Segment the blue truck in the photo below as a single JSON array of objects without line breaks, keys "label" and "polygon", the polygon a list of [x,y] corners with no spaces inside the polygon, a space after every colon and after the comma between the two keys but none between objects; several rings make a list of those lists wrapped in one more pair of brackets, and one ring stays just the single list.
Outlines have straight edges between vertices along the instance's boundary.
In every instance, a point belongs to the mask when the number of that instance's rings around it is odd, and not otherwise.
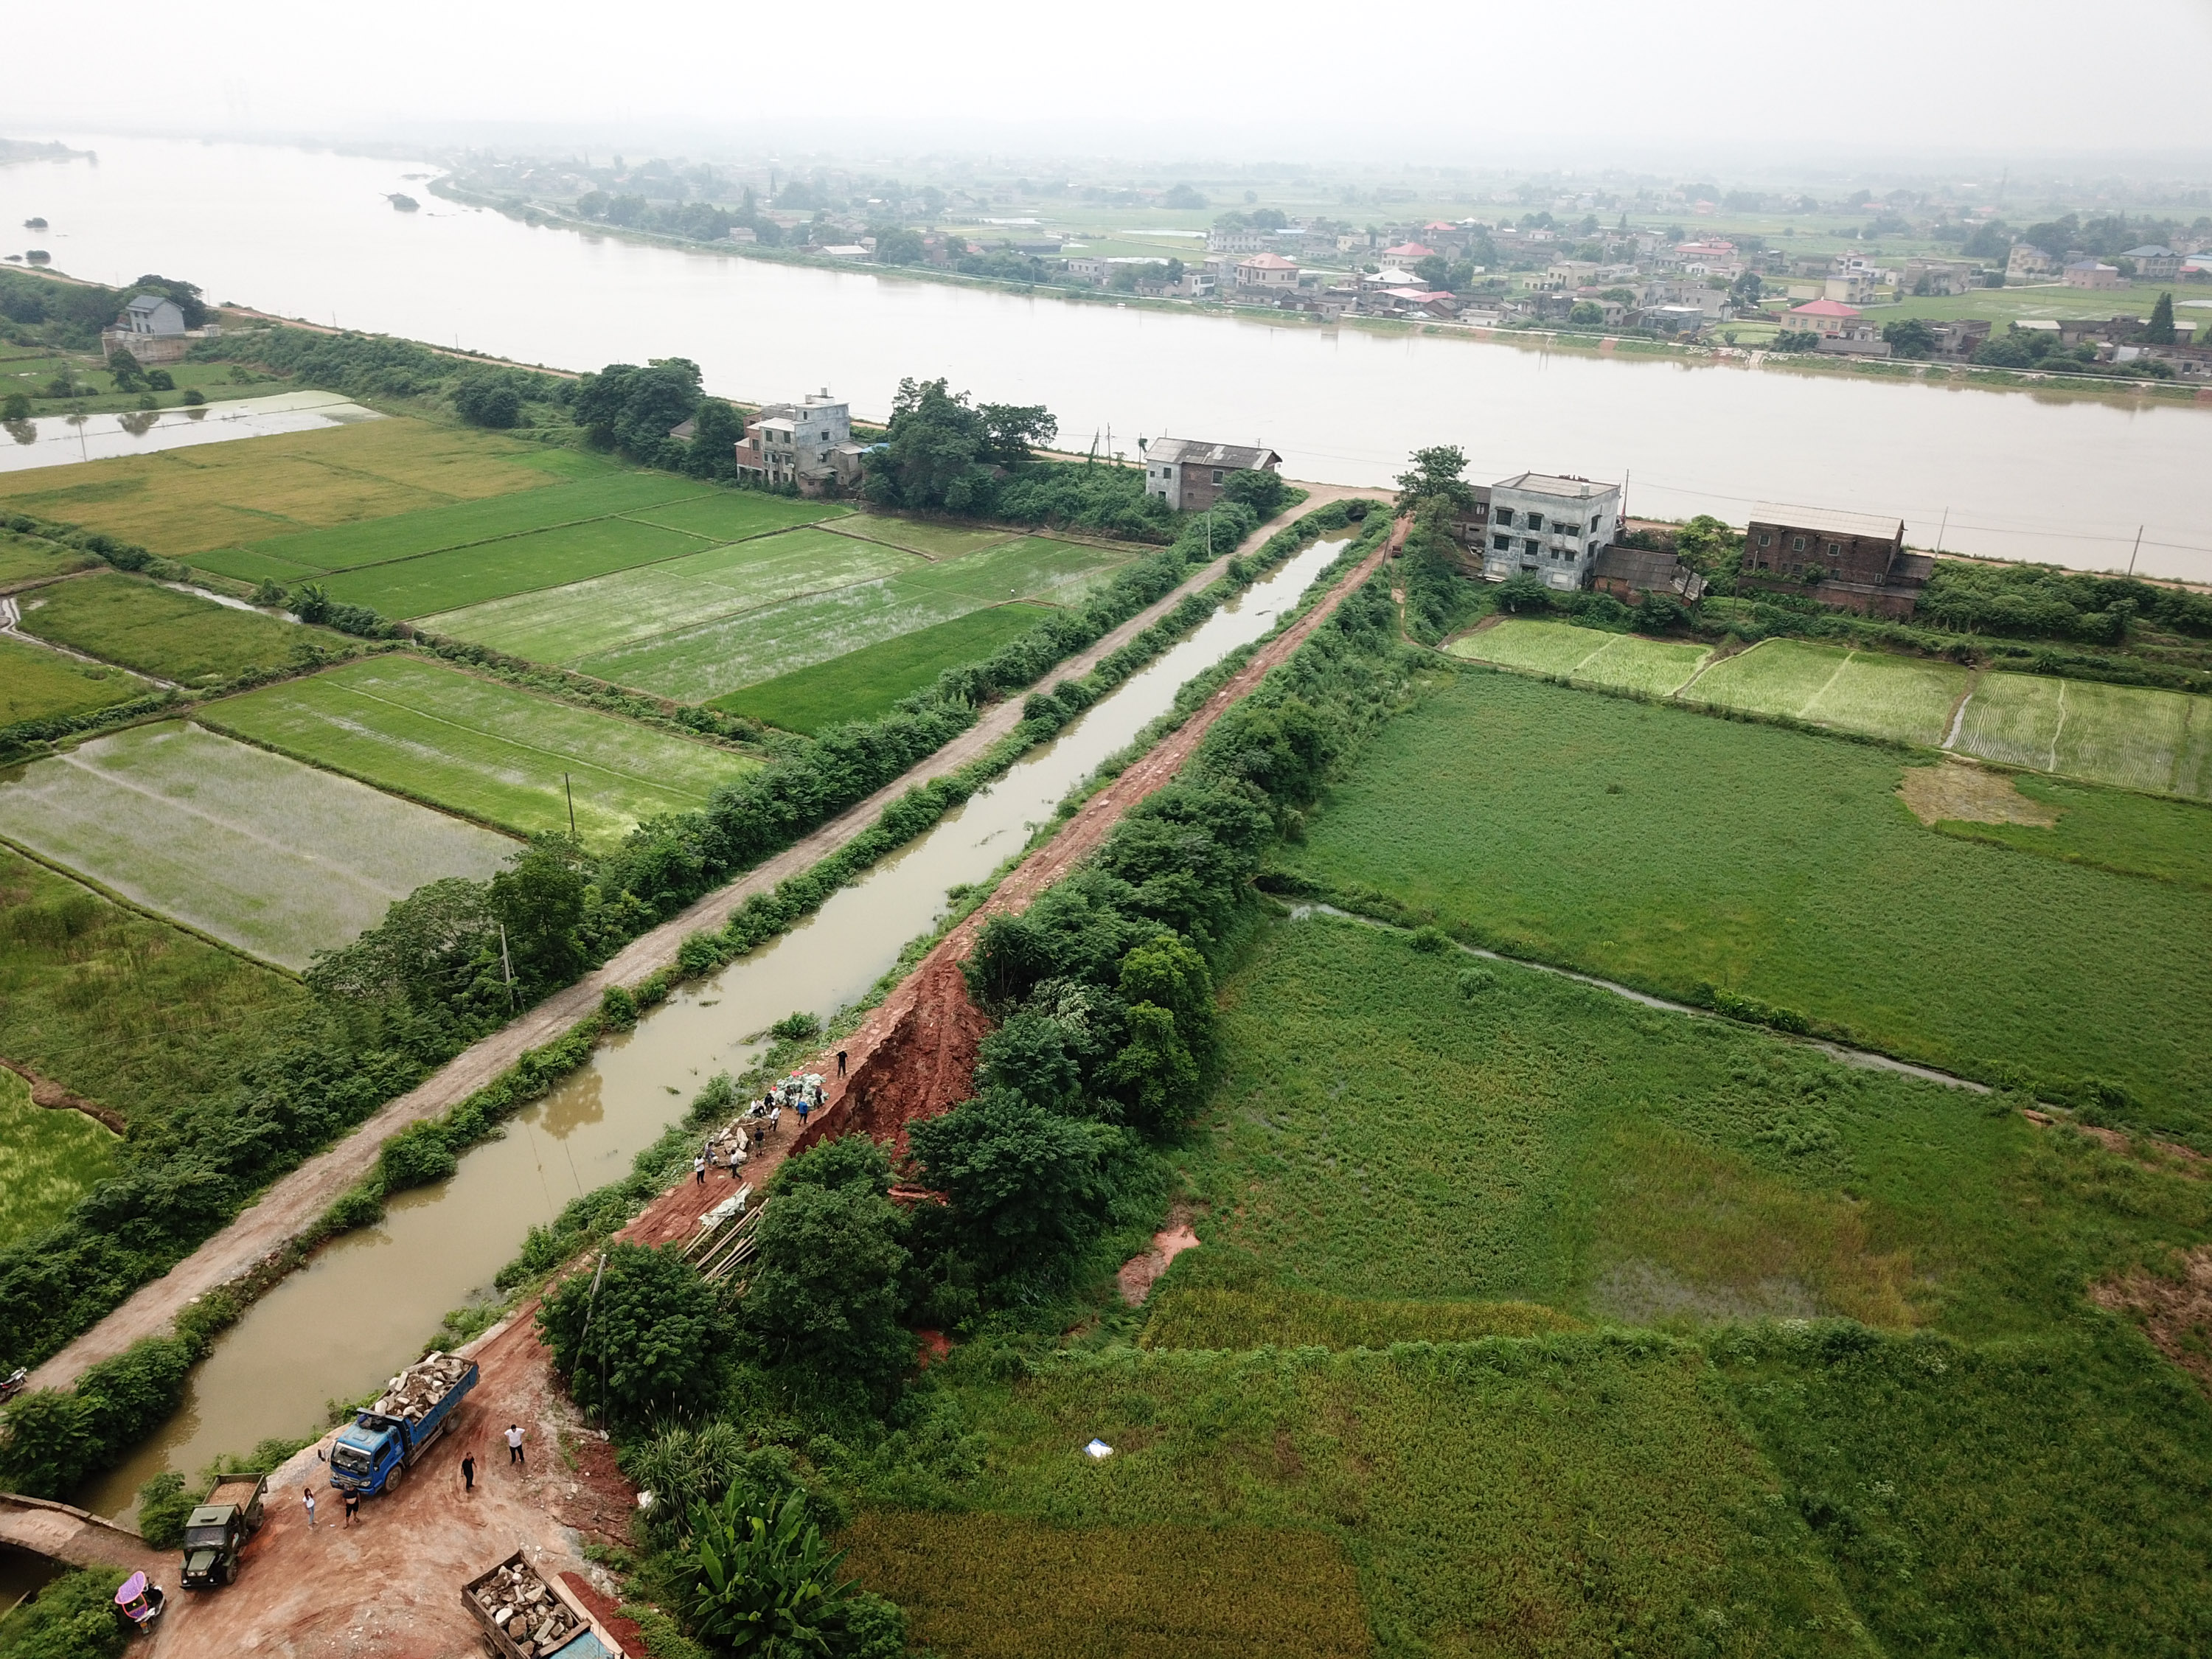
[{"label": "blue truck", "polygon": [[358,1411],[355,1423],[338,1432],[330,1455],[332,1486],[372,1495],[398,1490],[410,1469],[450,1425],[459,1404],[475,1386],[480,1373],[474,1361],[435,1352],[393,1378],[373,1406]]}]

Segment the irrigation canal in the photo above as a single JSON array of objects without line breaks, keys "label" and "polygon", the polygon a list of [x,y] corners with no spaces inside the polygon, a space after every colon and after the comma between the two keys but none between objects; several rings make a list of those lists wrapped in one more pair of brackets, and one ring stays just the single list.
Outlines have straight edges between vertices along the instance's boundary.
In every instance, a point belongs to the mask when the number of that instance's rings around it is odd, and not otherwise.
[{"label": "irrigation canal", "polygon": [[191,1475],[216,1455],[320,1427],[328,1401],[357,1397],[414,1358],[446,1311],[490,1293],[494,1273],[516,1253],[529,1227],[550,1221],[568,1200],[623,1176],[635,1155],[681,1116],[693,1094],[718,1071],[741,1072],[763,1048],[757,1037],[774,1021],[801,1009],[826,1019],[864,994],[893,965],[908,941],[935,927],[948,908],[947,890],[985,879],[1052,816],[1061,799],[1170,707],[1182,685],[1235,649],[1264,636],[1346,545],[1340,538],[1304,549],[935,827],[831,898],[813,917],[705,981],[689,982],[629,1034],[603,1043],[586,1066],[511,1122],[504,1137],[469,1150],[449,1180],[394,1197],[380,1224],[339,1237],[248,1310],[193,1372],[179,1411],[123,1465],[91,1484],[77,1500],[94,1513],[116,1518],[133,1512],[139,1485],[166,1468]]}]

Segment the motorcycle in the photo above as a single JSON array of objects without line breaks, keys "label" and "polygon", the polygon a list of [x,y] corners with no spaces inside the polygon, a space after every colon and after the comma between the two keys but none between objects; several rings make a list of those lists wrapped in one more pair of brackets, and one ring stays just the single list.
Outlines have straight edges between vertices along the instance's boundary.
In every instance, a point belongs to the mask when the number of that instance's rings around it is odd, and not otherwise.
[{"label": "motorcycle", "polygon": [[19,1367],[5,1377],[0,1379],[0,1404],[3,1404],[24,1391],[27,1382],[27,1370]]},{"label": "motorcycle", "polygon": [[159,1586],[149,1583],[146,1574],[142,1571],[133,1573],[118,1589],[114,1596],[114,1605],[140,1633],[149,1632],[166,1610],[166,1595]]}]

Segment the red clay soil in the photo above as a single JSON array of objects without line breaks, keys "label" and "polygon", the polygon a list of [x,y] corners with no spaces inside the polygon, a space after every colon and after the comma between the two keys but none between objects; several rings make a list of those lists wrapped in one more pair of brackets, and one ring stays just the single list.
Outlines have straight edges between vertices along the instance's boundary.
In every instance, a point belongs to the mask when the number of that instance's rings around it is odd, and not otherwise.
[{"label": "red clay soil", "polygon": [[[607,986],[634,987],[653,971],[673,962],[683,939],[693,932],[720,930],[746,898],[815,865],[875,823],[884,809],[920,783],[955,772],[987,751],[1019,722],[1023,699],[1012,697],[988,710],[976,724],[920,764],[783,852],[627,945],[610,962],[449,1061],[416,1089],[390,1103],[343,1140],[278,1181],[221,1232],[34,1370],[30,1383],[39,1389],[70,1387],[88,1366],[118,1353],[140,1338],[165,1334],[185,1305],[214,1290],[270,1267],[290,1243],[312,1228],[335,1200],[374,1165],[384,1139],[450,1108],[516,1062],[526,1050],[546,1044],[598,1007]],[[1231,554],[1227,553],[1047,677],[1041,690],[1081,676],[1219,574]],[[1383,491],[1310,484],[1308,501],[1257,530],[1234,551],[1248,553],[1294,520],[1337,499],[1381,497]]]},{"label": "red clay soil", "polygon": [[[233,1659],[246,1654],[300,1659],[477,1659],[483,1650],[478,1627],[460,1601],[461,1585],[522,1547],[544,1574],[572,1571],[590,1581],[580,1552],[585,1540],[629,1544],[635,1494],[616,1469],[611,1449],[580,1418],[555,1382],[526,1310],[471,1346],[482,1380],[458,1411],[456,1425],[394,1492],[362,1500],[359,1526],[345,1528],[341,1501],[328,1485],[328,1437],[286,1465],[271,1481],[268,1522],[246,1550],[239,1583],[227,1589],[191,1597],[187,1610],[149,1649],[155,1659]],[[526,1464],[510,1466],[502,1436],[509,1422],[524,1427]],[[476,1491],[465,1494],[459,1470],[465,1451],[476,1456]],[[312,1483],[318,1496],[317,1527],[308,1528],[301,1490]],[[174,1589],[173,1557],[163,1585]]]},{"label": "red clay soil", "polygon": [[1155,1234],[1150,1249],[1125,1263],[1117,1274],[1118,1291],[1126,1306],[1140,1306],[1177,1255],[1200,1245],[1188,1211],[1179,1205],[1170,1213],[1164,1226]]},{"label": "red clay soil", "polygon": [[2155,1276],[2139,1268],[2094,1285],[2088,1294],[2099,1305],[2136,1320],[2155,1347],[2171,1361],[2190,1373],[2208,1395],[2212,1395],[2212,1245],[2205,1245],[2176,1259],[2174,1277]]}]

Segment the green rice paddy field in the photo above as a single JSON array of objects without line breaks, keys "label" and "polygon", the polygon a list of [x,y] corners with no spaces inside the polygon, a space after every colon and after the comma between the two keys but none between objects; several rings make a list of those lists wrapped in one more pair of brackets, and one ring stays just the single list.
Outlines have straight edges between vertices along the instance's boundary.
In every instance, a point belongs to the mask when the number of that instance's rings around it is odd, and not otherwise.
[{"label": "green rice paddy field", "polygon": [[654,635],[577,659],[570,665],[582,672],[687,702],[705,702],[1016,598],[1071,601],[1133,556],[1135,550],[1108,549],[1029,537],[873,580],[744,610],[687,628]]},{"label": "green rice paddy field", "polygon": [[129,728],[34,763],[0,787],[0,835],[136,902],[264,959],[296,970],[307,968],[315,951],[338,947],[381,920],[388,906],[428,882],[450,876],[489,877],[517,848],[507,838],[353,781],[180,721]]},{"label": "green rice paddy field", "polygon": [[988,608],[751,686],[715,701],[714,707],[811,735],[842,722],[872,719],[890,711],[900,699],[933,684],[944,670],[984,659],[1003,645],[1027,633],[1048,611],[1038,605],[1018,603]]},{"label": "green rice paddy field", "polygon": [[180,684],[226,680],[252,669],[278,669],[323,653],[349,653],[355,643],[331,630],[288,623],[275,616],[225,606],[137,576],[106,569],[52,584],[21,596],[23,631]]},{"label": "green rice paddy field", "polygon": [[7,531],[0,531],[0,592],[9,592],[27,583],[46,580],[100,563],[95,556]]},{"label": "green rice paddy field", "polygon": [[597,471],[611,464],[574,451],[553,451],[512,436],[396,416],[353,424],[0,476],[0,507],[109,533],[173,558],[191,558],[311,528],[331,526],[550,486],[582,465]]},{"label": "green rice paddy field", "polygon": [[702,806],[714,789],[743,775],[760,763],[719,746],[526,692],[412,656],[393,654],[274,685],[209,705],[202,714],[208,724],[379,786],[523,834],[567,832],[571,793],[578,833],[589,846],[611,847],[644,818]]},{"label": "green rice paddy field", "polygon": [[1452,654],[1572,683],[1677,700],[1716,709],[1790,719],[1933,748],[1950,742],[1957,715],[1955,748],[1983,758],[2129,787],[2212,801],[2212,699],[2166,691],[2002,672],[1977,673],[1954,664],[1776,638],[1717,660],[1703,647],[1601,632],[1554,622],[1515,619],[1464,635],[1449,647]]},{"label": "green rice paddy field", "polygon": [[[1140,1352],[1068,1352],[1007,1383],[951,1364],[945,1375],[986,1439],[982,1473],[951,1499],[1014,1518],[999,1533],[972,1517],[866,1516],[849,1540],[866,1582],[915,1595],[918,1636],[951,1653],[991,1652],[977,1605],[1028,1607],[1020,1562],[1051,1583],[1060,1527],[1288,1527],[1336,1539],[1360,1581],[1326,1628],[1366,1620],[1381,1652],[2083,1654],[2188,1651],[2212,1637],[2197,1587],[2212,1566],[2212,1405],[2129,1323],[2089,1302],[2089,1285],[2212,1240],[2212,1188],[2168,1162],[2124,1156],[2063,1127],[2036,1128],[2008,1101],[1842,1065],[1774,1035],[1709,1018],[1644,1009],[1600,988],[1319,915],[1264,923],[1221,987],[1224,1078],[1180,1159],[1206,1248],[1183,1255],[1155,1291]],[[972,1598],[918,1571],[928,1547],[1009,1588]],[[1243,1303],[1299,1311],[1295,1337],[1250,1352]],[[1201,1564],[1182,1583],[1230,1626],[1266,1592],[1206,1585]],[[1176,1567],[1124,1574],[1146,1602],[1175,1603]],[[1093,1433],[1117,1449],[1096,1468],[1079,1451]]]},{"label": "green rice paddy field", "polygon": [[120,670],[90,664],[16,640],[0,638],[0,726],[21,721],[86,713],[155,691],[153,685]]},{"label": "green rice paddy field", "polygon": [[[1354,906],[1436,921],[1462,938],[1694,1000],[1709,985],[1811,1018],[1869,1046],[1985,1079],[2018,1078],[2057,1091],[2101,1085],[2132,1118],[2212,1144],[2212,896],[2200,887],[2065,861],[2080,839],[2045,857],[1924,829],[1896,797],[1904,767],[1897,755],[1839,739],[1583,693],[1510,675],[1463,672],[1440,678],[1420,705],[1385,728],[1311,823],[1306,841],[1277,855],[1286,874]],[[2142,800],[2148,821],[2119,862],[2176,858],[2166,803]],[[2126,819],[2136,810],[2114,795],[2106,812]]]}]

